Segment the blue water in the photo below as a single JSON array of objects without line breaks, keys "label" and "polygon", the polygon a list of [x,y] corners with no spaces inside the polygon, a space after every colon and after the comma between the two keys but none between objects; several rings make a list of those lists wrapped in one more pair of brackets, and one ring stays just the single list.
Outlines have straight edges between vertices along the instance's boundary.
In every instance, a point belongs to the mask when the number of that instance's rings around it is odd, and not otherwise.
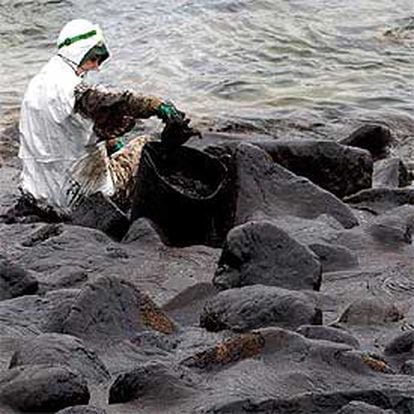
[{"label": "blue water", "polygon": [[188,113],[198,124],[211,124],[225,120],[257,122],[281,119],[302,120],[310,125],[329,122],[338,123],[357,118],[380,118],[387,114],[411,118],[414,105],[413,91],[414,77],[414,3],[410,0],[277,0],[206,0],[192,1],[178,0],[138,1],[124,0],[112,1],[24,0],[20,1],[0,0],[0,125],[17,118],[20,101],[28,81],[55,51],[55,41],[62,26],[70,19],[82,17],[98,22],[103,28],[113,56],[99,74],[91,77],[90,81],[123,88],[128,88],[169,98]]}]

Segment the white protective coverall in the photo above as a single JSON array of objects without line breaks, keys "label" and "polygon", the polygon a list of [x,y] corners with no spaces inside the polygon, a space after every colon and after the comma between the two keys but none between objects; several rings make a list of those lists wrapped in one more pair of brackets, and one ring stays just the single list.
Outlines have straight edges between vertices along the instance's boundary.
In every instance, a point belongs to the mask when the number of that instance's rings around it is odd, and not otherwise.
[{"label": "white protective coverall", "polygon": [[[58,54],[52,58],[30,82],[24,97],[21,109],[20,127],[20,144],[19,157],[22,161],[23,166],[22,175],[22,190],[31,194],[38,200],[43,200],[56,208],[66,210],[68,206],[65,186],[68,180],[68,171],[77,160],[87,154],[87,145],[96,143],[96,137],[93,131],[93,121],[86,118],[74,112],[75,100],[75,87],[82,81],[82,77],[76,74],[76,70],[87,52],[103,40],[102,32],[98,26],[82,19],[70,21],[62,30],[56,44],[61,45],[66,39],[81,38],[71,44],[59,47]],[[112,195],[114,191],[114,185],[109,174],[102,183],[100,190],[107,195]],[[95,30],[96,34],[91,35]]]}]

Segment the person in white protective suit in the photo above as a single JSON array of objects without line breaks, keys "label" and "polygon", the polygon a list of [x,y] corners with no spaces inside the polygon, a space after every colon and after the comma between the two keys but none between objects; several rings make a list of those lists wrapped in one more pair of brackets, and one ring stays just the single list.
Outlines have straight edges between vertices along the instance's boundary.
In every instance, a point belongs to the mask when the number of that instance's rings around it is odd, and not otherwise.
[{"label": "person in white protective suit", "polygon": [[126,198],[131,187],[131,181],[137,169],[142,148],[148,137],[138,137],[124,147],[117,138],[134,128],[136,119],[157,116],[165,122],[184,117],[183,113],[177,110],[174,105],[152,96],[145,96],[130,91],[114,92],[88,85],[82,80],[88,71],[97,69],[110,56],[103,35],[99,26],[83,19],[77,19],[66,24],[60,33],[57,42],[57,52],[33,79],[29,84],[22,103],[20,123],[20,142],[19,157],[22,161],[21,187],[24,193],[28,193],[36,199],[65,212],[70,211],[77,194],[87,195],[99,191],[116,199],[117,195],[121,194]]}]

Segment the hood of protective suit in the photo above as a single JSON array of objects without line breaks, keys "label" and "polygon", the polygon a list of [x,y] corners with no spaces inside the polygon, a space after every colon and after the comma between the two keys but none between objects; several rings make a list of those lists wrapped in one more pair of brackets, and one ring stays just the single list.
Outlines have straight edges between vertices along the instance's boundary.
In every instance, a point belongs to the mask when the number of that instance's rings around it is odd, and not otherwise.
[{"label": "hood of protective suit", "polygon": [[83,19],[76,19],[67,23],[61,31],[57,40],[58,54],[78,66],[87,53],[94,47],[100,44],[104,44],[105,42],[101,28],[97,25]]}]

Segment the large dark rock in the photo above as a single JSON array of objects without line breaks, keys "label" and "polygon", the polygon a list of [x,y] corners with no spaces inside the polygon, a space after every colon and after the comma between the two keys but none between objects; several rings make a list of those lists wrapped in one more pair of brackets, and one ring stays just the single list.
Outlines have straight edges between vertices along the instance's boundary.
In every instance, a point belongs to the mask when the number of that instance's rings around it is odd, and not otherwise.
[{"label": "large dark rock", "polygon": [[89,381],[96,383],[100,383],[109,380],[110,376],[105,366],[93,350],[86,348],[80,339],[68,335],[56,334],[44,334],[35,337],[20,346],[13,355],[10,364],[10,369],[17,366],[49,364],[67,366],[73,370],[83,375]]},{"label": "large dark rock", "polygon": [[68,368],[63,366],[41,365],[32,365],[14,368],[4,373],[0,378],[0,401],[16,409],[31,412],[54,412],[66,407],[78,404],[88,404],[90,396],[86,380],[81,376]]},{"label": "large dark rock", "polygon": [[293,140],[287,141],[273,140],[253,143],[270,154],[273,160],[298,176],[304,176],[322,188],[341,198],[355,193],[363,189],[371,187],[373,166],[372,158],[368,152],[360,149],[339,144],[333,141],[311,140]]},{"label": "large dark rock", "polygon": [[234,152],[233,158],[235,165],[233,169],[235,174],[234,186],[237,192],[235,215],[235,224],[245,223],[255,212],[260,211],[272,217],[278,218],[288,215],[312,219],[316,218],[322,214],[329,214],[338,220],[346,228],[351,228],[359,223],[349,208],[340,200],[332,194],[322,189],[303,177],[299,177],[278,164],[274,163],[270,156],[264,151],[252,145],[246,144],[240,144]]},{"label": "large dark rock", "polygon": [[371,298],[367,298],[357,299],[345,309],[339,320],[340,322],[352,325],[361,325],[382,324],[395,322],[403,318],[404,316],[401,310],[391,302],[386,301],[380,298]]},{"label": "large dark rock", "polygon": [[167,404],[174,401],[175,399],[182,398],[191,393],[194,385],[191,374],[186,368],[181,366],[173,367],[168,366],[162,363],[150,363],[136,368],[131,371],[118,376],[109,391],[109,404],[113,404],[127,402],[144,396],[156,398],[163,404]]},{"label": "large dark rock", "polygon": [[322,324],[322,313],[306,295],[300,292],[287,290],[279,288],[260,285],[255,285],[235,289],[231,289],[221,292],[207,302],[200,317],[200,325],[210,331],[217,331],[227,329],[242,331],[270,326],[294,328],[304,324]]},{"label": "large dark rock", "polygon": [[344,201],[355,208],[368,210],[373,212],[376,214],[380,214],[397,207],[407,204],[414,204],[414,189],[408,189],[374,188],[376,189],[363,190],[356,194],[345,198]]},{"label": "large dark rock", "polygon": [[396,355],[408,353],[413,353],[414,349],[414,331],[408,331],[399,335],[393,339],[386,345],[384,349],[384,353],[391,356]]},{"label": "large dark rock", "polygon": [[386,157],[388,148],[393,140],[389,129],[381,125],[368,124],[359,128],[346,138],[339,141],[340,144],[356,147],[367,150],[371,153],[374,160],[380,159]]},{"label": "large dark rock", "polygon": [[414,205],[403,205],[403,206],[392,209],[381,215],[368,225],[366,230],[375,240],[380,242],[384,245],[400,247],[404,244],[411,244],[412,240],[412,233],[414,229]]},{"label": "large dark rock", "polygon": [[309,325],[303,325],[296,331],[308,338],[315,339],[325,340],[334,342],[347,344],[355,348],[359,348],[359,343],[357,339],[352,335],[345,330],[332,327],[325,326]]},{"label": "large dark rock", "polygon": [[20,267],[0,258],[0,300],[8,299],[20,296],[34,294],[38,291],[38,280]]},{"label": "large dark rock", "polygon": [[69,312],[72,304],[80,291],[67,289],[50,292],[42,296],[35,295],[25,296],[7,300],[0,302],[0,335],[13,336],[19,337],[35,335],[48,332],[61,332],[63,323]]},{"label": "large dark rock", "polygon": [[130,223],[128,218],[125,213],[118,208],[111,200],[100,193],[96,193],[84,199],[82,203],[77,206],[71,213],[71,222],[76,225],[98,229],[104,232],[116,240],[121,240],[125,235],[128,230]]},{"label": "large dark rock", "polygon": [[130,283],[114,277],[102,277],[94,282],[87,284],[82,290],[72,306],[69,314],[64,324],[64,332],[85,339],[90,339],[106,341],[112,338],[121,338],[130,337],[142,330],[149,328],[171,334],[175,329],[174,324],[155,304],[147,295],[139,291],[135,286]]},{"label": "large dark rock", "polygon": [[244,224],[235,228],[230,231],[223,249],[214,278],[214,284],[220,288],[225,289],[249,285],[260,284],[272,286],[277,286],[290,289],[312,289],[319,290],[321,282],[321,266],[315,255],[305,246],[301,245],[270,221],[258,221]]},{"label": "large dark rock", "polygon": [[374,165],[373,180],[372,188],[393,188],[404,187],[410,185],[411,181],[411,177],[409,172],[407,168],[403,162],[398,158],[389,158],[377,161]]}]

